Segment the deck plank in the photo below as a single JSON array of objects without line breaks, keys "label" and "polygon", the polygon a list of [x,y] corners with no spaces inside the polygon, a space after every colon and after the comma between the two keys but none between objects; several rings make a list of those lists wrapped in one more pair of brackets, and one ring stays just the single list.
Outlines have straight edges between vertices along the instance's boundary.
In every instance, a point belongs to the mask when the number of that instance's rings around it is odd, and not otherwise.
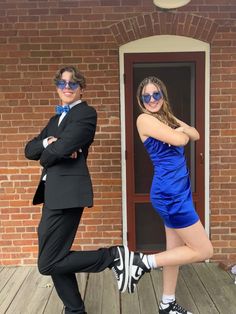
[{"label": "deck plank", "polygon": [[142,279],[138,285],[137,289],[138,289],[139,300],[140,308],[140,312],[143,313],[155,314],[157,313],[158,305],[156,297],[156,295],[153,288],[153,284],[150,277],[150,274],[145,274],[142,278]]},{"label": "deck plank", "polygon": [[127,292],[123,293],[122,292],[120,297],[121,303],[121,313],[124,314],[131,314],[129,313],[141,314],[140,310],[138,294],[137,290],[132,294],[128,294]]},{"label": "deck plank", "polygon": [[[47,303],[45,306],[43,313],[46,314],[58,314],[63,313],[64,307],[62,302],[59,298],[56,291],[55,287],[53,287],[53,289],[50,295]],[[80,292],[81,293],[81,297],[84,298],[87,282],[88,276],[89,275],[85,273],[81,273],[76,275]],[[50,283],[53,285],[53,282]]]},{"label": "deck plank", "polygon": [[47,304],[46,304],[44,309],[43,314],[59,314],[63,313],[64,307],[62,302],[59,298],[56,291],[55,287],[53,287],[52,291],[49,297]]},{"label": "deck plank", "polygon": [[161,301],[162,293],[162,283],[163,285],[162,269],[160,268],[158,269],[152,270],[150,274],[153,285],[154,291],[156,295],[157,302],[159,303],[160,299]]},{"label": "deck plank", "polygon": [[28,275],[22,284],[20,289],[10,305],[6,313],[14,313],[35,314],[39,314],[43,313],[43,310],[47,302],[52,290],[52,285],[51,278],[47,276],[41,276],[36,268],[32,267]]},{"label": "deck plank", "polygon": [[107,269],[103,273],[104,280],[103,285],[102,307],[102,314],[120,314],[120,295],[118,290],[117,283],[116,279],[115,279],[112,271]]},{"label": "deck plank", "polygon": [[104,278],[103,273],[92,273],[94,274],[89,274],[89,279],[85,295],[85,300],[84,300],[86,308],[86,311],[90,314],[103,314],[102,311],[102,304],[103,286]]},{"label": "deck plank", "polygon": [[208,263],[202,264],[204,263],[194,264],[193,266],[202,282],[205,288],[211,297],[216,307],[220,314],[235,314],[236,304],[236,285],[234,285],[231,278],[227,272],[221,269],[215,264]]},{"label": "deck plank", "polygon": [[13,301],[21,287],[23,283],[26,279],[31,269],[30,267],[17,267],[16,270],[10,278],[3,288],[0,293],[0,313],[6,313],[6,312],[10,305]]},{"label": "deck plank", "polygon": [[180,268],[180,276],[179,274],[176,290],[176,298],[178,303],[189,311],[195,314],[200,314],[203,312],[199,312],[197,307],[194,301],[186,283],[183,278],[183,270],[185,269],[185,265]]},{"label": "deck plank", "polygon": [[1,291],[10,279],[16,270],[16,267],[12,267],[6,268],[8,267],[2,267],[0,273],[0,291]]},{"label": "deck plank", "polygon": [[[111,270],[106,270],[97,274],[88,274],[82,273],[77,275],[78,282],[81,294],[85,301],[86,311],[90,314],[128,314],[132,313],[141,314],[156,314],[159,301],[162,295],[162,270],[154,270],[149,274],[145,274],[138,286],[135,293],[129,295],[127,292],[120,294],[117,288],[117,283]],[[228,272],[223,270],[213,263],[198,263],[190,265],[181,266],[176,295],[180,304],[187,308],[195,314],[235,314],[236,304],[236,286],[233,281],[234,276]],[[63,305],[56,292],[50,277],[40,275],[36,267],[0,267],[0,314],[60,314],[64,313]]]},{"label": "deck plank", "polygon": [[192,265],[185,265],[181,270],[181,274],[190,292],[192,298],[195,303],[199,313],[218,314],[219,312],[216,307],[210,296],[206,290],[196,271],[195,270]]},{"label": "deck plank", "polygon": [[86,287],[87,287],[88,275],[89,277],[88,273],[79,273],[76,275],[79,288],[80,293],[82,298],[84,299],[85,295]]}]

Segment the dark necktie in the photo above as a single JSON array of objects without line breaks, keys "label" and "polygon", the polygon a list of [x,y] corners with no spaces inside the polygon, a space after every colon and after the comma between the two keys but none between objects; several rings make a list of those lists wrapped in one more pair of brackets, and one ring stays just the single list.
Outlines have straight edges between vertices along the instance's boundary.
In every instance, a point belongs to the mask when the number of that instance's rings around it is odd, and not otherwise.
[{"label": "dark necktie", "polygon": [[60,115],[61,114],[64,112],[67,113],[70,109],[71,108],[67,105],[63,106],[57,105],[55,109],[56,110],[56,114]]}]

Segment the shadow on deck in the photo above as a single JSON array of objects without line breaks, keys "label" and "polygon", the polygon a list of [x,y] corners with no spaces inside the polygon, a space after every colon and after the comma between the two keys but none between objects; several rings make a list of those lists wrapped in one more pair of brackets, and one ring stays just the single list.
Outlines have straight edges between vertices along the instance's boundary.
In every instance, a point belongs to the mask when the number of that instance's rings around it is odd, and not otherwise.
[{"label": "shadow on deck", "polygon": [[[161,294],[162,272],[158,270],[153,271],[142,278],[135,293],[131,295],[127,293],[120,294],[117,289],[117,283],[113,276],[112,271],[108,270],[97,274],[78,274],[78,280],[81,293],[85,301],[86,309],[89,314],[157,314],[158,301],[160,300]],[[180,304],[195,314],[236,314],[236,287],[233,276],[229,273],[221,269],[215,263],[197,263],[190,265],[182,266],[180,272],[177,291],[177,299]],[[39,274],[36,267],[2,267],[0,270],[0,314],[59,314],[63,313],[63,306],[56,293],[50,278]]]}]

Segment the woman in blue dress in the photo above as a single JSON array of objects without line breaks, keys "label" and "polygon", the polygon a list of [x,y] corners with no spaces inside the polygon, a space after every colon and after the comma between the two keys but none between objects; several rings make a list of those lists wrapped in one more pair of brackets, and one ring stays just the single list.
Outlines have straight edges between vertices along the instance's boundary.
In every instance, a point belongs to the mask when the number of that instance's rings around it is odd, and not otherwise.
[{"label": "woman in blue dress", "polygon": [[197,130],[178,119],[172,113],[169,102],[166,88],[162,81],[155,77],[147,77],[140,84],[137,91],[137,99],[142,112],[137,119],[137,127],[140,138],[151,159],[154,168],[154,172],[150,195],[150,199],[155,210],[162,218],[165,226],[166,240],[166,251],[159,253],[150,255],[146,255],[136,252],[130,252],[128,292],[133,292],[139,280],[145,272],[147,272],[154,268],[163,267],[163,296],[159,306],[159,314],[172,313],[181,313],[190,314],[185,309],[176,303],[175,296],[175,292],[179,268],[180,265],[206,260],[213,255],[213,250],[212,245],[200,221],[193,204],[189,175],[184,154],[184,147],[190,140],[195,141],[199,139],[199,134]]}]

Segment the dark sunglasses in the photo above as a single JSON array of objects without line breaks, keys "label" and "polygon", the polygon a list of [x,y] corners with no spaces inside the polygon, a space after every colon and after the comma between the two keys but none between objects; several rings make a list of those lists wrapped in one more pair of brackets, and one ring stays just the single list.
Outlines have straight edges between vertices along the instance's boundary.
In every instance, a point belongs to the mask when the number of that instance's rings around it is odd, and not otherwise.
[{"label": "dark sunglasses", "polygon": [[162,97],[163,99],[163,95],[161,91],[157,91],[159,92],[155,92],[152,94],[143,94],[141,97],[143,102],[145,103],[149,103],[151,101],[151,97],[153,97],[154,100],[157,101],[161,99]]},{"label": "dark sunglasses", "polygon": [[59,80],[57,81],[56,81],[55,85],[60,89],[62,90],[66,88],[68,86],[71,90],[75,90],[81,85],[77,82],[67,81],[63,80]]}]

